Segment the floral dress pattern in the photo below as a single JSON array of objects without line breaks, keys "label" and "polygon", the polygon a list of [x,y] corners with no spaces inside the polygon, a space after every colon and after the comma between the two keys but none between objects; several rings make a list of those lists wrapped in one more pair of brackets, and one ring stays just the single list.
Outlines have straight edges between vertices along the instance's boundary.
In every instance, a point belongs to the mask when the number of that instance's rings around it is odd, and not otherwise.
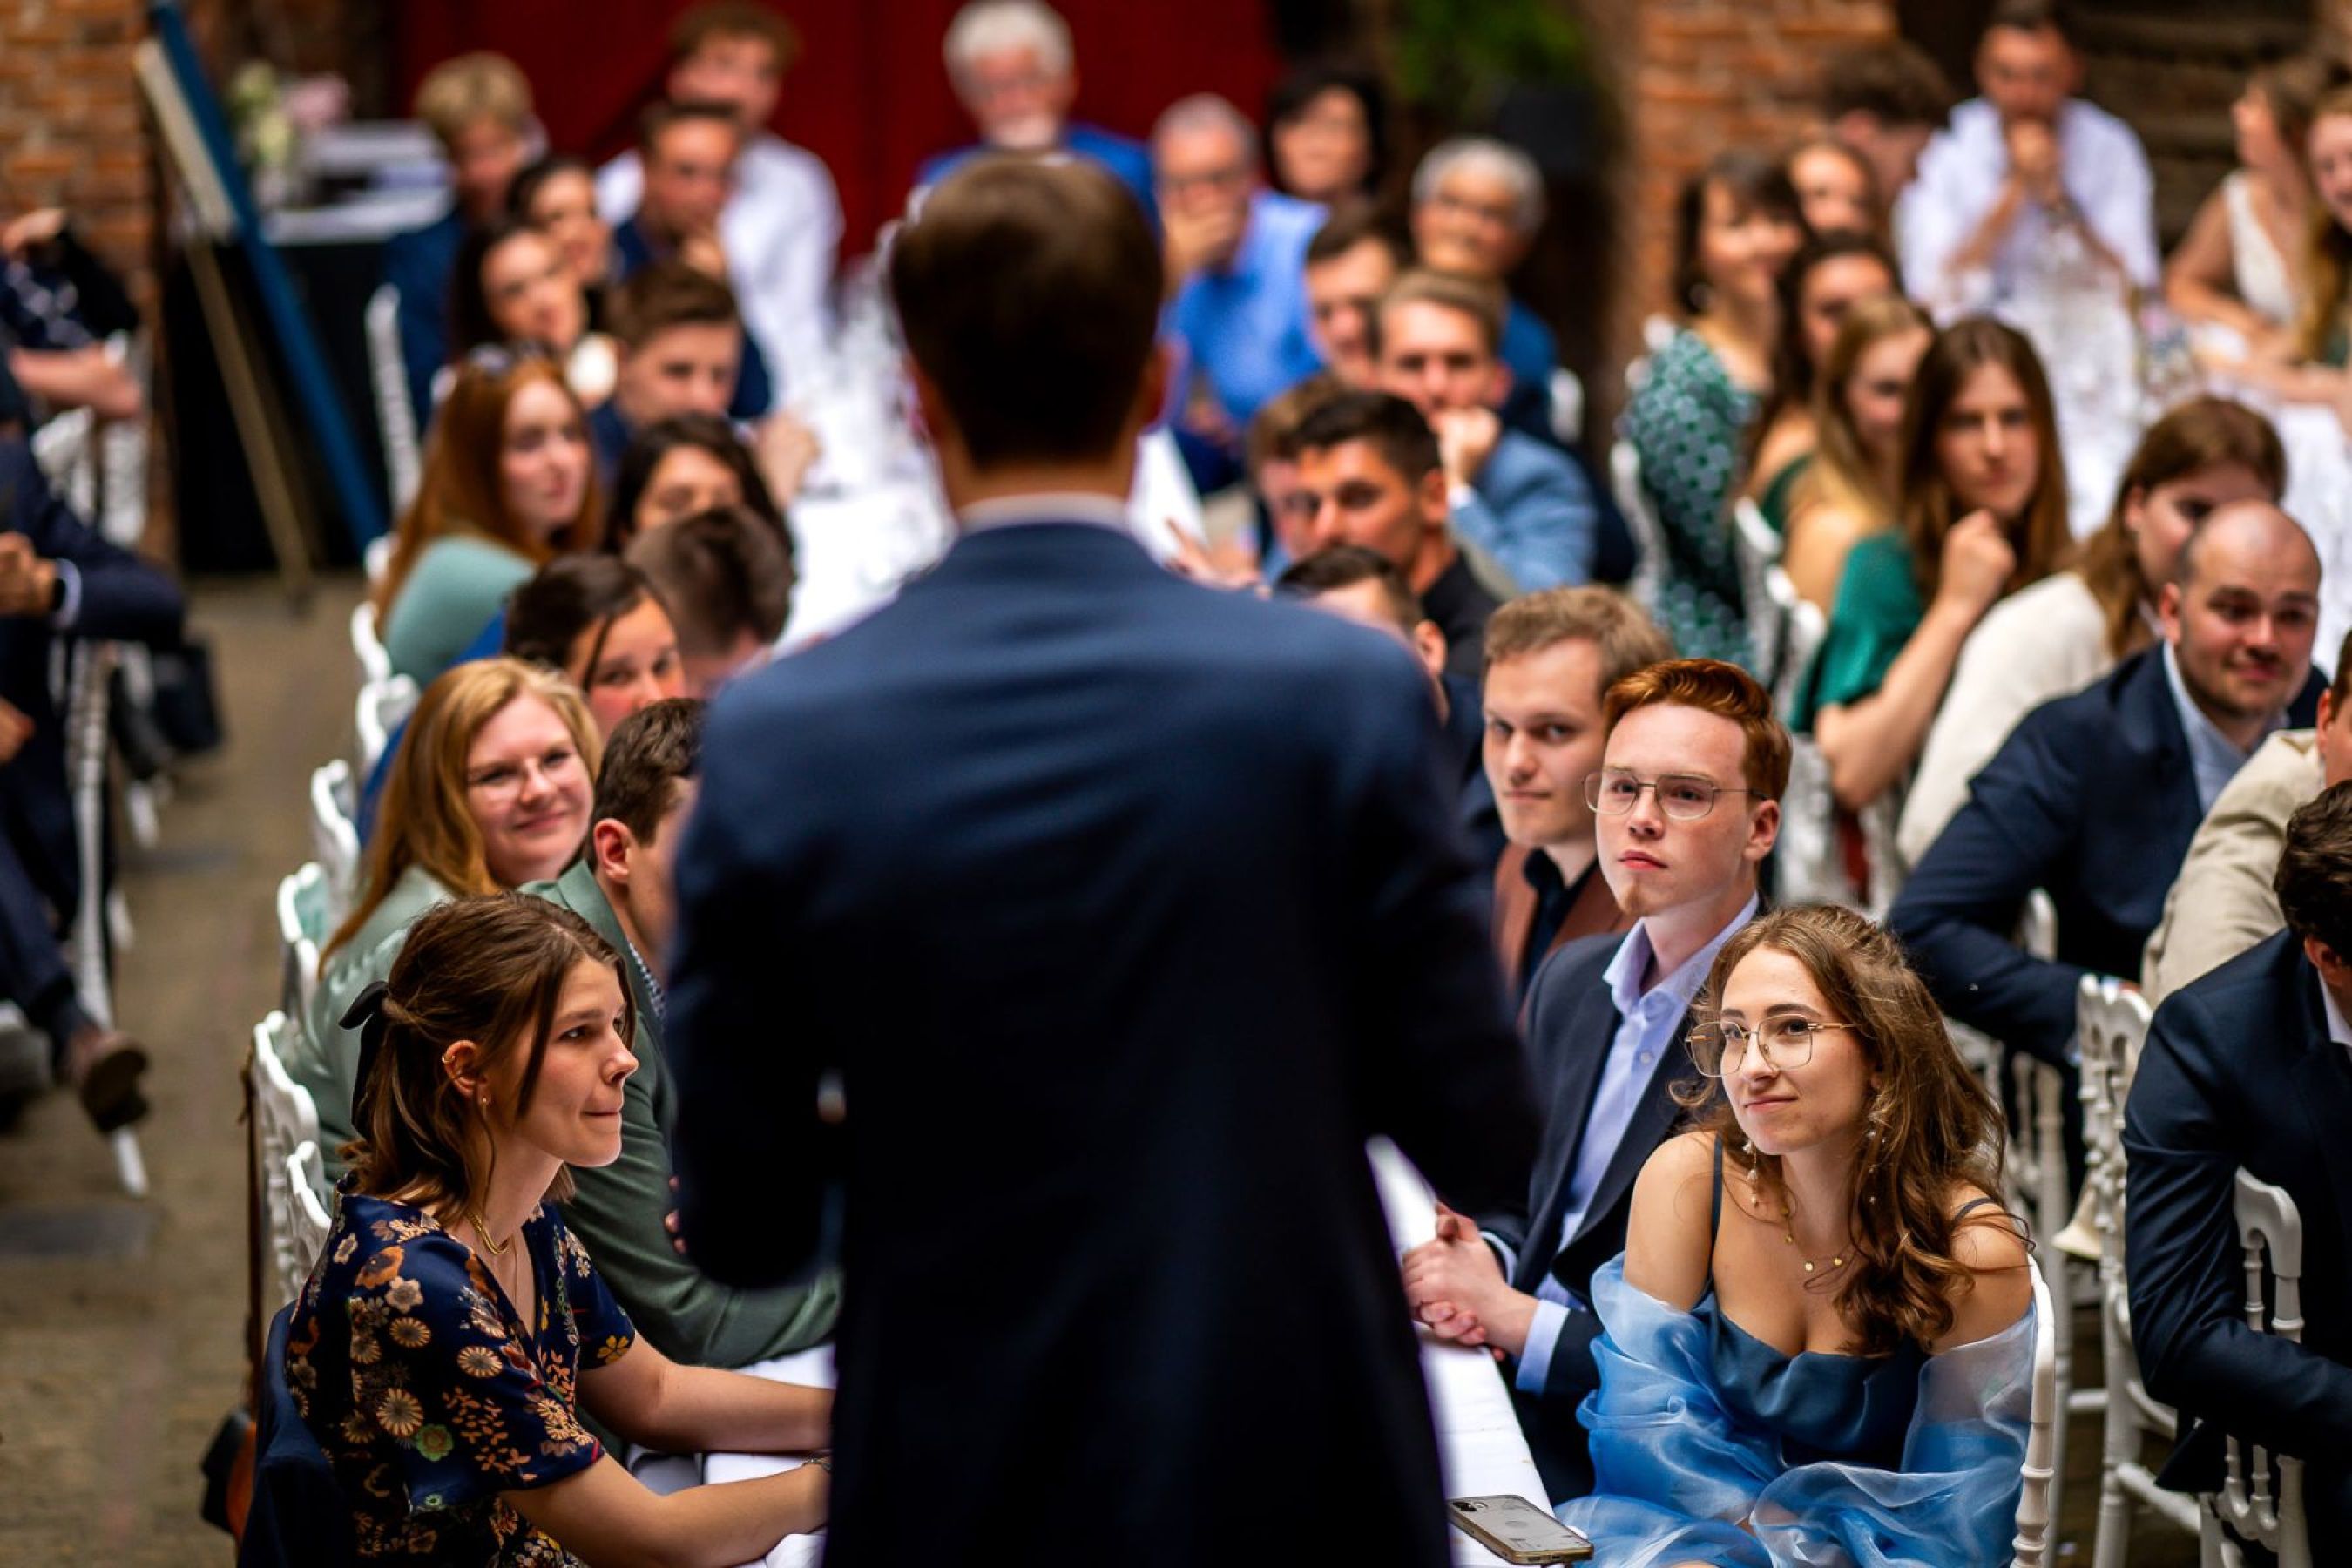
[{"label": "floral dress pattern", "polygon": [[1698,334],[1685,328],[1656,353],[1623,416],[1622,433],[1639,456],[1643,486],[1653,501],[1668,546],[1657,605],[1659,619],[1683,658],[1716,658],[1746,666],[1751,663],[1739,575],[1727,504],[1737,474],[1740,437],[1756,410],[1756,395],[1737,386],[1716,353]]},{"label": "floral dress pattern", "polygon": [[299,1299],[288,1330],[286,1374],[293,1401],[325,1452],[351,1512],[358,1556],[381,1563],[571,1568],[579,1560],[504,1503],[500,1492],[548,1485],[593,1465],[603,1450],[577,1419],[575,1380],[584,1349],[593,1367],[616,1363],[635,1342],[632,1325],[551,1205],[542,1205],[521,1232],[538,1287],[537,1324],[529,1327],[474,1253],[420,1208],[352,1192],[346,1186],[321,1259]]}]

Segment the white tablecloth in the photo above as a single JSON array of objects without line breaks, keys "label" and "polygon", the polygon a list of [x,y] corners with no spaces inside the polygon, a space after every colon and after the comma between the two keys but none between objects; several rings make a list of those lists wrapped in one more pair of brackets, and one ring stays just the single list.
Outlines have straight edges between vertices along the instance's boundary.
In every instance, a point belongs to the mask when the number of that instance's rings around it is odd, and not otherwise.
[{"label": "white tablecloth", "polygon": [[[1518,1495],[1543,1508],[1544,1490],[1498,1369],[1488,1352],[1440,1342],[1423,1331],[1421,1358],[1440,1446],[1445,1496]],[[1368,1151],[1398,1253],[1430,1238],[1434,1230],[1434,1198],[1421,1176],[1387,1140],[1377,1140]],[[778,1381],[830,1387],[835,1380],[832,1351],[823,1347],[794,1356],[755,1364],[743,1370]],[[764,1455],[714,1453],[703,1459],[703,1480],[716,1482],[781,1473],[802,1461]],[[822,1534],[786,1538],[764,1561],[765,1568],[813,1568],[822,1554]],[[1467,1568],[1488,1568],[1500,1560],[1469,1536],[1454,1531],[1452,1561]]]}]

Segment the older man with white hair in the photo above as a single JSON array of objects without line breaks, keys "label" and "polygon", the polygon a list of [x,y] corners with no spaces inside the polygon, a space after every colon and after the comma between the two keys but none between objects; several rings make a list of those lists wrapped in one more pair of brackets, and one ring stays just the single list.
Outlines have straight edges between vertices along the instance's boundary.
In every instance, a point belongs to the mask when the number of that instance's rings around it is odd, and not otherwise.
[{"label": "older man with white hair", "polygon": [[1134,193],[1148,216],[1156,217],[1150,155],[1134,141],[1069,119],[1078,84],[1070,31],[1065,19],[1040,0],[973,0],[956,14],[944,36],[943,57],[952,87],[981,134],[980,142],[929,159],[919,172],[919,184],[931,185],[968,158],[985,151],[1066,153],[1098,163]]},{"label": "older man with white hair", "polygon": [[[1528,153],[1490,137],[1462,137],[1444,142],[1425,154],[1416,170],[1412,187],[1411,228],[1419,263],[1432,269],[1491,280],[1507,288],[1510,275],[1524,258],[1545,216],[1545,192],[1540,172]],[[1509,299],[1499,355],[1511,373],[1512,389],[1499,413],[1508,425],[1542,439],[1551,441],[1549,382],[1557,363],[1557,345],[1551,331],[1523,302]]]},{"label": "older man with white hair", "polygon": [[1325,208],[1273,192],[1260,179],[1256,130],[1234,104],[1211,93],[1181,99],[1162,113],[1151,141],[1171,304],[1167,324],[1186,356],[1178,392],[1184,429],[1228,449],[1264,403],[1320,368],[1322,359],[1312,339],[1304,271],[1306,249],[1326,219]]}]

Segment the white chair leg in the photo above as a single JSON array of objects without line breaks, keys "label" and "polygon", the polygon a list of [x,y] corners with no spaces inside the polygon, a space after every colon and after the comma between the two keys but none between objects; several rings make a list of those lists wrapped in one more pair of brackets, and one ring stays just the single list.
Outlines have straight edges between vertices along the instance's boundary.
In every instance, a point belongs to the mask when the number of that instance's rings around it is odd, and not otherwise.
[{"label": "white chair leg", "polygon": [[142,1151],[134,1129],[123,1126],[110,1134],[110,1143],[120,1182],[127,1195],[136,1198],[145,1198],[150,1193],[149,1182]]}]

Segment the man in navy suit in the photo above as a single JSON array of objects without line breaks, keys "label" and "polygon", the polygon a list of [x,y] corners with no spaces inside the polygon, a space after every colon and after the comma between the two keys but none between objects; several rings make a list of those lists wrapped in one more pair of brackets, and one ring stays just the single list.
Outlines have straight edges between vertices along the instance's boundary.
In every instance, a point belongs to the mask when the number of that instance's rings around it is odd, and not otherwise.
[{"label": "man in navy suit", "polygon": [[[2273,729],[2311,725],[2324,682],[2310,670],[2321,563],[2305,532],[2274,505],[2247,500],[2214,511],[2183,551],[2178,580],[2161,590],[2162,640],[2081,692],[2046,703],[2025,718],[1970,784],[1970,797],[1915,869],[1888,918],[1940,1005],[1950,1016],[2045,1060],[2063,1064],[2074,1032],[2077,985],[2084,973],[2137,977],[2144,948],[2203,815],[2249,754]],[[2032,957],[2011,940],[2025,899],[2044,889],[2058,909],[2056,960]]]},{"label": "man in navy suit", "polygon": [[1692,1006],[1723,943],[1758,911],[1758,868],[1776,840],[1791,748],[1768,693],[1742,670],[1716,660],[1679,660],[1649,666],[1611,686],[1604,700],[1605,752],[1586,787],[1596,815],[1602,872],[1633,930],[1570,942],[1543,964],[1529,993],[1523,1026],[1546,1116],[1542,1146],[1523,1201],[1487,1214],[1483,1234],[1459,1213],[1441,1213],[1438,1237],[1406,1255],[1404,1286],[1418,1316],[1442,1336],[1503,1351],[1523,1427],[1551,1501],[1584,1495],[1593,1485],[1586,1436],[1574,1413],[1599,1380],[1590,1347],[1601,1330],[1588,1300],[1593,1271],[1624,1249],[1634,1178],[1679,1119],[1675,1085],[1696,1076],[1685,1046]]},{"label": "man in navy suit", "polygon": [[1526,592],[1583,584],[1592,579],[1601,517],[1591,485],[1577,461],[1559,448],[1505,425],[1496,412],[1511,386],[1511,372],[1498,355],[1506,300],[1501,286],[1484,280],[1417,269],[1399,277],[1372,314],[1373,350],[1381,386],[1415,404],[1438,436],[1456,531],[1488,553]]},{"label": "man in navy suit", "polygon": [[730,686],[711,711],[701,799],[682,845],[670,1013],[683,1237],[706,1272],[750,1287],[805,1271],[837,1237],[844,1276],[831,1563],[917,1563],[950,1554],[1026,1563],[1224,1562],[1293,1538],[1347,1563],[1438,1564],[1448,1547],[1426,1396],[1363,1143],[1385,1132],[1458,1205],[1507,1202],[1535,1150],[1535,1109],[1483,938],[1481,887],[1457,848],[1424,674],[1388,639],[1307,609],[1208,590],[1155,568],[1124,521],[1136,435],[1161,406],[1160,250],[1139,208],[1090,164],[988,158],[950,174],[896,239],[889,271],[921,412],[963,535],[939,565],[864,624]]},{"label": "man in navy suit", "polygon": [[[2292,817],[2275,880],[2288,929],[2173,994],[2157,1012],[2129,1097],[2123,1139],[2131,1180],[2126,1236],[2134,1341],[2149,1394],[2180,1410],[2185,1432],[2158,1479],[2182,1490],[2211,1490],[2221,1481],[2223,1432],[2304,1459],[2310,1542],[2326,1562],[2352,1531],[2352,784],[2336,784]],[[2302,1223],[2303,1342],[2250,1331],[2244,1321],[2245,1273],[2232,1209],[2235,1173],[2242,1168],[2293,1197]]]},{"label": "man in navy suit", "polygon": [[89,1014],[58,946],[56,927],[77,910],[80,888],[79,838],[66,766],[65,717],[51,696],[52,650],[58,635],[163,644],[178,642],[184,607],[179,592],[162,573],[99,536],[49,490],[26,441],[0,439],[0,998],[15,1002],[51,1041],[60,1075],[75,1085],[85,1107],[102,1131],[137,1120],[148,1108],[137,1087],[146,1053],[124,1036],[100,1027]]}]

